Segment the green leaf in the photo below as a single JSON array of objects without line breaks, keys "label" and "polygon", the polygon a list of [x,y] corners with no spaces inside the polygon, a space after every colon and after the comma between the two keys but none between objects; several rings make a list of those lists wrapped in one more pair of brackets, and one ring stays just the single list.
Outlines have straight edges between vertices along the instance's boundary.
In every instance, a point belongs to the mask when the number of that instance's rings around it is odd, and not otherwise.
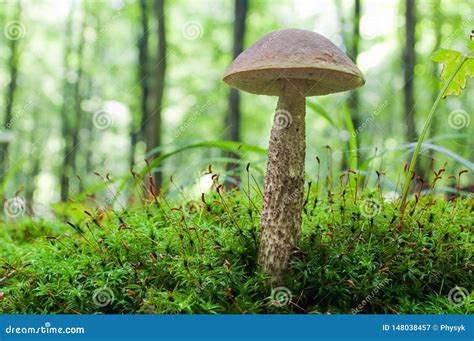
[{"label": "green leaf", "polygon": [[356,134],[352,119],[349,110],[347,106],[345,106],[344,111],[344,116],[347,128],[348,128],[350,135],[349,144],[350,152],[349,150],[350,162],[350,168],[354,170],[358,169],[357,141]]},{"label": "green leaf", "polygon": [[432,57],[432,60],[436,62],[443,63],[447,61],[450,61],[457,58],[462,58],[462,54],[459,52],[452,50],[442,49],[435,52]]},{"label": "green leaf", "polygon": [[474,52],[474,40],[470,40],[468,43],[468,47],[471,52]]},{"label": "green leaf", "polygon": [[337,128],[337,126],[333,120],[328,112],[321,106],[314,102],[307,100],[306,105],[311,109],[322,116],[323,117],[333,126]]},{"label": "green leaf", "polygon": [[470,58],[465,62],[466,76],[470,77],[474,77],[474,58]]},{"label": "green leaf", "polygon": [[[443,68],[440,77],[443,81],[447,81],[465,57],[462,53],[456,51],[443,49],[435,52],[432,57],[432,60],[443,64]],[[447,89],[442,98],[444,98],[450,95],[456,96],[459,95],[466,85],[466,77],[474,77],[474,67],[471,59],[467,59],[462,66]]]}]

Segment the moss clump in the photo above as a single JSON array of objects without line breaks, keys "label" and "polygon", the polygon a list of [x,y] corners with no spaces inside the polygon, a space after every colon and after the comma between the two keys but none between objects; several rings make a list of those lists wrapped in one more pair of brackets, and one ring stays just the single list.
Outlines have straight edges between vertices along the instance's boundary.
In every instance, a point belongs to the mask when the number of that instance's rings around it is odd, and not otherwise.
[{"label": "moss clump", "polygon": [[[307,196],[303,216],[303,235],[298,249],[294,251],[291,274],[284,288],[268,288],[264,274],[259,273],[256,265],[261,196],[249,197],[238,191],[208,194],[200,201],[188,201],[177,205],[164,198],[148,201],[143,205],[118,212],[93,211],[91,207],[82,206],[83,217],[70,223],[25,220],[21,222],[3,224],[0,228],[0,313],[365,313],[473,313],[472,277],[472,199],[443,200],[437,197],[427,196],[410,205],[402,220],[396,203],[385,202],[379,190],[357,193],[349,188],[340,188],[323,197],[312,192]],[[468,296],[457,295],[462,301],[451,301],[453,288],[468,289]]]}]

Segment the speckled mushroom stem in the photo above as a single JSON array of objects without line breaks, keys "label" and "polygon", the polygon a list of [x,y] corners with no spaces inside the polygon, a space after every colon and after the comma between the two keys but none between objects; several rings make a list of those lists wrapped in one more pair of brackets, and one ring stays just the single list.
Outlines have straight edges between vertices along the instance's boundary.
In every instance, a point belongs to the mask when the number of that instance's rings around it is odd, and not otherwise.
[{"label": "speckled mushroom stem", "polygon": [[272,286],[282,285],[288,271],[290,258],[297,245],[301,230],[302,216],[302,211],[304,200],[304,188],[305,142],[305,109],[304,80],[295,79],[289,80],[281,80],[281,93],[275,114],[268,151],[268,159],[265,182],[263,208],[260,224],[261,230],[259,256],[259,263],[262,268],[269,276]]}]

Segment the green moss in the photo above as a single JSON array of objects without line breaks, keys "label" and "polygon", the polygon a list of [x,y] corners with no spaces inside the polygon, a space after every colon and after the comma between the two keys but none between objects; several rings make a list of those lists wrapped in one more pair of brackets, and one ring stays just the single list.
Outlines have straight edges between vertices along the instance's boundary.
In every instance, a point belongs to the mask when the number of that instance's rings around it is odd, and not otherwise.
[{"label": "green moss", "polygon": [[[203,201],[189,201],[177,206],[165,199],[148,201],[145,205],[118,212],[98,212],[72,224],[30,221],[5,223],[0,228],[0,292],[4,292],[0,304],[0,313],[328,313],[472,313],[474,309],[472,289],[472,199],[447,201],[427,195],[415,205],[411,203],[401,221],[397,204],[384,201],[379,191],[356,193],[344,188],[316,200],[314,192],[309,195],[303,215],[303,234],[299,249],[295,251],[291,274],[285,287],[272,290],[266,285],[265,276],[258,271],[256,262],[260,197],[249,198],[239,191],[232,191],[222,197],[216,193],[207,195]],[[463,304],[451,304],[447,295],[456,287],[468,289],[468,297],[460,296]],[[89,212],[93,212],[92,207],[82,207]]]}]

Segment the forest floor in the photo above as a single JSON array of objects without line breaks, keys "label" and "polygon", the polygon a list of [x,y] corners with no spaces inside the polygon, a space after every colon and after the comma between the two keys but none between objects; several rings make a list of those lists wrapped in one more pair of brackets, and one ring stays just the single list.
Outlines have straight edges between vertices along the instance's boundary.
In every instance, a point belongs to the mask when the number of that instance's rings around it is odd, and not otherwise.
[{"label": "forest floor", "polygon": [[21,220],[5,221],[0,225],[0,313],[210,313],[305,313],[328,314],[375,313],[472,314],[474,310],[474,296],[472,292],[473,248],[472,221],[473,197],[448,201],[441,196],[428,194],[410,203],[402,220],[396,203],[384,198],[379,187],[359,193],[346,187],[324,189],[327,194],[316,196],[316,189],[308,191],[303,214],[303,234],[291,266],[291,274],[283,287],[270,288],[256,264],[261,196],[257,188],[225,193],[220,186],[198,200],[182,199],[179,205],[163,197],[147,199],[124,210],[101,210],[91,204],[69,204],[67,220],[38,220],[25,217]]}]

